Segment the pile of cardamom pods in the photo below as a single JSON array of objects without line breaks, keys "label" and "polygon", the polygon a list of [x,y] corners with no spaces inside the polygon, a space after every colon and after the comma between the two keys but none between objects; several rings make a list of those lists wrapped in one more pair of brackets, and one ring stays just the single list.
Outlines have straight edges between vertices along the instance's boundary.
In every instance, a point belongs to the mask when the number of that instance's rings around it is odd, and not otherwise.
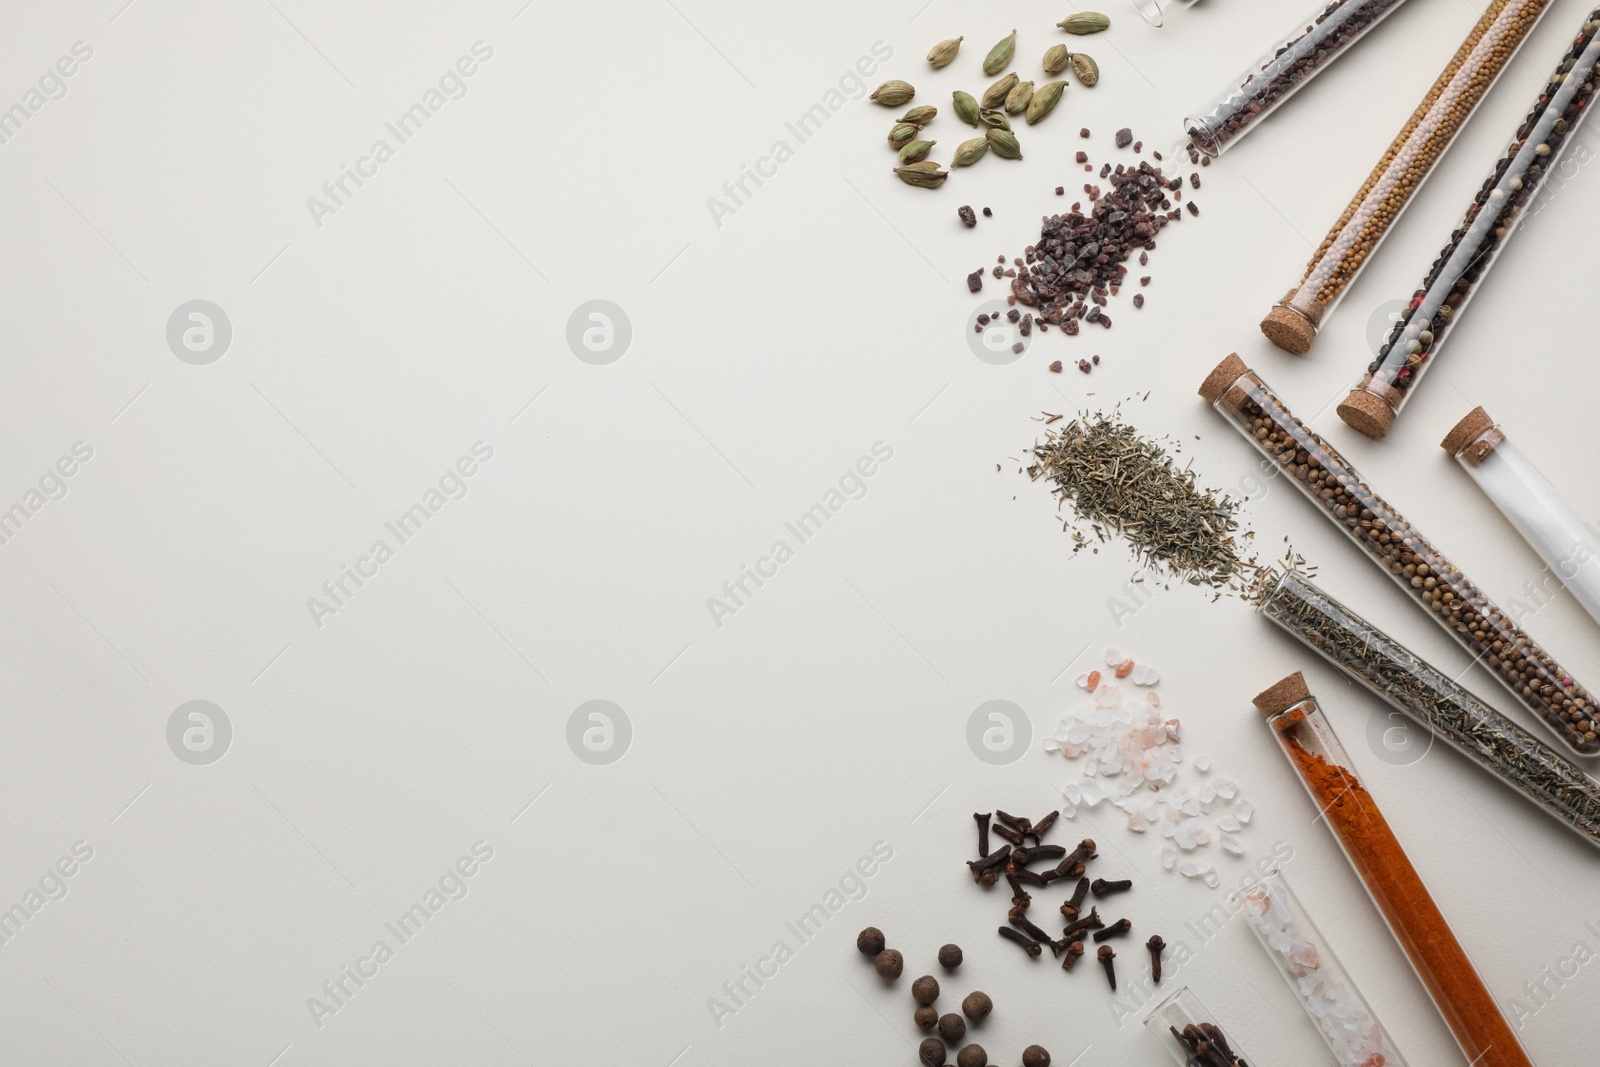
[{"label": "pile of cardamom pods", "polygon": [[[953,109],[958,119],[982,131],[982,136],[965,140],[955,148],[950,164],[951,168],[973,165],[991,152],[1004,159],[1020,160],[1023,153],[1008,116],[1022,115],[1030,126],[1049,116],[1060,102],[1068,85],[1065,80],[1051,80],[1037,86],[1012,71],[990,85],[978,98],[960,89],[953,92]],[[922,138],[925,127],[937,116],[937,108],[930,105],[912,106],[894,125],[888,135],[889,144],[898,152],[900,165],[893,170],[904,183],[919,188],[936,188],[948,178],[948,172],[927,157],[938,142]],[[1099,70],[1095,61],[1085,53],[1070,51],[1065,44],[1052,45],[1043,55],[1043,69],[1049,76],[1070,70],[1082,86],[1091,87],[1098,82]],[[1018,33],[1014,30],[990,49],[981,65],[984,75],[992,77],[1011,65],[1016,51]],[[914,99],[916,88],[901,79],[883,82],[868,99],[891,109],[904,106]],[[1068,16],[1055,25],[1069,34],[1083,36],[1109,29],[1110,18],[1097,12],[1080,12]],[[926,58],[933,69],[945,68],[957,58],[964,36],[936,43]]]}]

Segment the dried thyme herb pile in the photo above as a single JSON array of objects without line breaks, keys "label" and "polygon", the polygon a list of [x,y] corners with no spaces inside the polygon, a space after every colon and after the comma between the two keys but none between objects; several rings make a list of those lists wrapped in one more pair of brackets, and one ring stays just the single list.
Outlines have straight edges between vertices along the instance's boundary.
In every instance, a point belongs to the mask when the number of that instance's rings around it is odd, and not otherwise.
[{"label": "dried thyme herb pile", "polygon": [[1063,426],[1047,430],[1045,440],[1031,449],[1035,462],[1026,469],[1033,480],[1050,479],[1060,502],[1073,512],[1063,525],[1074,534],[1074,555],[1090,542],[1084,523],[1102,543],[1118,536],[1128,542],[1137,561],[1163,576],[1233,594],[1242,593],[1257,568],[1255,557],[1240,544],[1254,537],[1249,531],[1239,532],[1239,502],[1197,486],[1193,471],[1179,467],[1159,442],[1140,435],[1113,413],[1081,414]]}]

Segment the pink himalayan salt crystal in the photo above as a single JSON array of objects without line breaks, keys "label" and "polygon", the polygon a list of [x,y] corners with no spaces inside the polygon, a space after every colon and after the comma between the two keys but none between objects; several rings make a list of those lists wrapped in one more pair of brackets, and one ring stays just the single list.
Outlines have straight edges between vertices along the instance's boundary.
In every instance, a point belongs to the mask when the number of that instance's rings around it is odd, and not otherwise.
[{"label": "pink himalayan salt crystal", "polygon": [[1133,672],[1135,664],[1133,660],[1130,658],[1123,660],[1115,665],[1114,672],[1115,676],[1120,679],[1128,677]]}]

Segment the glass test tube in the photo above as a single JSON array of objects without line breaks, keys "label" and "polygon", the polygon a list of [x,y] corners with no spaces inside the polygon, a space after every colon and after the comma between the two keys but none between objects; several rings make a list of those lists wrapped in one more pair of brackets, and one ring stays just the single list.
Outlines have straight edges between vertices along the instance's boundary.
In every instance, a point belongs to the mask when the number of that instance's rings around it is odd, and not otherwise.
[{"label": "glass test tube", "polygon": [[1354,468],[1319,435],[1301,423],[1236,355],[1230,355],[1206,378],[1199,393],[1224,415],[1370,558],[1474,656],[1482,661],[1521,703],[1544,720],[1568,746],[1583,756],[1600,752],[1600,711],[1594,698],[1401,515],[1367,485]]},{"label": "glass test tube", "polygon": [[1586,525],[1543,475],[1505,435],[1504,431],[1480,406],[1459,422],[1441,444],[1454,457],[1592,617],[1600,623],[1600,538],[1593,527]]},{"label": "glass test tube", "polygon": [[1339,1067],[1407,1067],[1392,1041],[1280,870],[1274,870],[1263,877],[1259,885],[1245,893],[1244,914],[1248,925],[1327,1044]]},{"label": "glass test tube", "polygon": [[1324,592],[1302,574],[1285,570],[1273,581],[1263,582],[1258,606],[1261,613],[1426,730],[1493,775],[1593,845],[1600,846],[1600,783],[1513,721],[1480,700],[1461,685]]},{"label": "glass test tube", "polygon": [[1289,291],[1261,321],[1261,329],[1276,346],[1299,355],[1309,350],[1321,322],[1375,252],[1389,230],[1516,51],[1520,44],[1548,7],[1551,0],[1490,0],[1483,14],[1317,249],[1297,287]]},{"label": "glass test tube", "polygon": [[1356,776],[1347,755],[1297,672],[1253,699],[1320,813],[1468,1060],[1475,1067],[1533,1067],[1529,1059],[1480,976],[1372,798]]},{"label": "glass test tube", "polygon": [[1215,158],[1341,55],[1343,51],[1380,22],[1405,0],[1323,0],[1221,90],[1217,97],[1184,122],[1186,132],[1194,146]]},{"label": "glass test tube", "polygon": [[1154,1008],[1142,1024],[1147,1032],[1162,1044],[1180,1067],[1250,1067],[1241,1049],[1215,1022],[1215,1018],[1187,986],[1181,986]]},{"label": "glass test tube", "polygon": [[1151,25],[1158,28],[1163,26],[1165,17],[1175,12],[1192,6],[1197,0],[1133,0],[1132,7]]},{"label": "glass test tube", "polygon": [[1596,69],[1600,57],[1600,7],[1590,12],[1526,115],[1403,312],[1391,328],[1364,377],[1337,408],[1343,421],[1369,437],[1384,438],[1419,379],[1434,361],[1447,334],[1457,325],[1465,306],[1546,185],[1545,180],[1561,165],[1578,126],[1583,122],[1596,87]]}]

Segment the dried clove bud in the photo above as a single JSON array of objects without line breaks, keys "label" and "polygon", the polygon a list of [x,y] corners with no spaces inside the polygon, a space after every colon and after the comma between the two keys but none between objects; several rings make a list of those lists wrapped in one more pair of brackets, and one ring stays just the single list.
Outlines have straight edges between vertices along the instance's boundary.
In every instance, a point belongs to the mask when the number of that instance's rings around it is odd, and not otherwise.
[{"label": "dried clove bud", "polygon": [[991,814],[974,812],[973,817],[978,827],[978,856],[986,858],[989,854],[989,831]]},{"label": "dried clove bud", "polygon": [[1069,972],[1073,969],[1078,959],[1083,956],[1085,949],[1081,940],[1073,940],[1067,946],[1061,969]]},{"label": "dried clove bud", "polygon": [[1114,964],[1115,953],[1111,945],[1103,945],[1098,950],[1097,957],[1105,969],[1110,987],[1114,992],[1117,987]]},{"label": "dried clove bud", "polygon": [[1060,814],[1059,810],[1053,810],[1036,822],[1032,827],[1030,831],[1037,841],[1042,840],[1042,836],[1049,830],[1058,819]]},{"label": "dried clove bud", "polygon": [[1091,884],[1092,891],[1096,897],[1101,897],[1115,893],[1130,890],[1132,883],[1130,879],[1115,880],[1095,879]]},{"label": "dried clove bud", "polygon": [[1161,961],[1161,953],[1165,946],[1163,938],[1158,934],[1154,934],[1147,940],[1146,947],[1150,950],[1152,965],[1152,978],[1154,983],[1159,984],[1162,978]]},{"label": "dried clove bud", "polygon": [[1096,943],[1103,942],[1113,937],[1125,935],[1131,930],[1131,921],[1126,918],[1122,918],[1110,925],[1095,932],[1093,938]]},{"label": "dried clove bud", "polygon": [[1096,908],[1092,907],[1088,916],[1083,916],[1069,923],[1064,930],[1064,935],[1070,939],[1075,935],[1090,930],[1099,929],[1105,925],[1098,915]]},{"label": "dried clove bud", "polygon": [[1048,934],[1030,921],[1024,915],[1020,914],[1010,918],[1013,925],[1027,933],[1031,938],[1048,944],[1051,940]]},{"label": "dried clove bud", "polygon": [[1042,949],[1039,942],[1028,937],[1016,929],[1008,926],[1000,926],[997,931],[1001,936],[1016,943],[1022,947],[1030,957],[1036,958],[1041,955]]}]

